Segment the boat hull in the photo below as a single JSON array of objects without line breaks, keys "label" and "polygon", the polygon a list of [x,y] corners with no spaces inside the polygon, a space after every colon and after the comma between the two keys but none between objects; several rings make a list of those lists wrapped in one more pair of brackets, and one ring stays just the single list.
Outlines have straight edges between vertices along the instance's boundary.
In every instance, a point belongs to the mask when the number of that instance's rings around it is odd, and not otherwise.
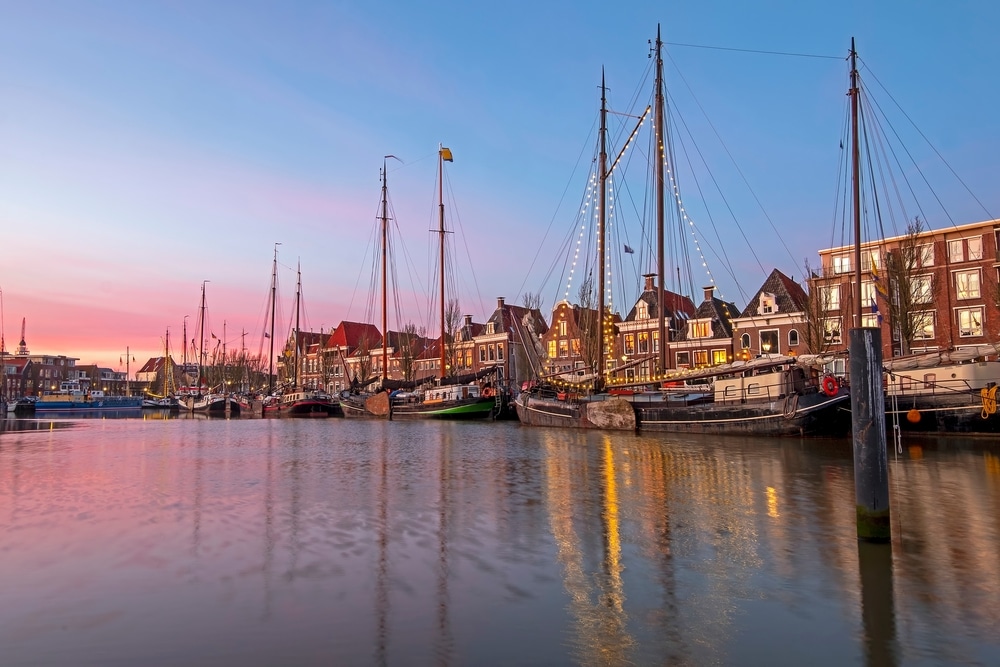
[{"label": "boat hull", "polygon": [[921,432],[975,434],[975,433],[992,434],[1000,433],[1000,417],[996,410],[996,399],[984,398],[977,392],[964,392],[947,395],[898,397],[895,401],[891,396],[886,400],[886,422],[890,429],[897,425],[903,432]]},{"label": "boat hull", "polygon": [[266,416],[279,416],[324,418],[334,416],[345,416],[340,403],[333,401],[311,400],[302,400],[289,403],[284,403],[274,406],[265,406],[262,413]]},{"label": "boat hull", "polygon": [[842,390],[832,397],[820,392],[789,395],[773,400],[721,403],[713,402],[658,401],[645,403],[637,398],[634,403],[640,432],[666,432],[774,436],[842,437],[850,433],[851,425],[850,401],[847,392]]},{"label": "boat hull", "polygon": [[43,397],[36,402],[34,408],[35,413],[56,412],[84,412],[107,411],[142,410],[142,399],[138,397],[108,397],[92,400],[75,400],[71,398],[64,400],[47,400]]},{"label": "boat hull", "polygon": [[636,413],[630,402],[621,397],[613,396],[588,397],[580,399],[561,400],[557,397],[538,396],[528,393],[522,393],[515,402],[518,418],[522,424],[533,426],[633,431],[637,429]]},{"label": "boat hull", "polygon": [[453,401],[406,403],[399,404],[393,403],[391,407],[390,419],[402,420],[407,419],[486,419],[492,417],[495,409],[496,403],[492,398],[485,397],[481,398]]}]

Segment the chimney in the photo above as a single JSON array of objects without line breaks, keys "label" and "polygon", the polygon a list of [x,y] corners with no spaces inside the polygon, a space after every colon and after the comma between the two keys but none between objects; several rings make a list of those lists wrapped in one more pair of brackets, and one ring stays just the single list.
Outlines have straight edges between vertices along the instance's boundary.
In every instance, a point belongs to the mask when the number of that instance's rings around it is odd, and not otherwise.
[{"label": "chimney", "polygon": [[643,276],[645,280],[644,291],[652,291],[656,289],[655,282],[655,274],[644,274]]},{"label": "chimney", "polygon": [[705,301],[710,301],[713,299],[715,286],[714,285],[710,285],[703,288],[704,290],[704,297]]},{"label": "chimney", "polygon": [[498,297],[497,300],[497,305],[498,309],[502,310],[504,308],[505,302],[505,298],[503,297]]},{"label": "chimney", "polygon": [[472,324],[472,315],[466,315],[465,314],[464,319],[465,324],[463,325],[467,328],[470,328]]}]

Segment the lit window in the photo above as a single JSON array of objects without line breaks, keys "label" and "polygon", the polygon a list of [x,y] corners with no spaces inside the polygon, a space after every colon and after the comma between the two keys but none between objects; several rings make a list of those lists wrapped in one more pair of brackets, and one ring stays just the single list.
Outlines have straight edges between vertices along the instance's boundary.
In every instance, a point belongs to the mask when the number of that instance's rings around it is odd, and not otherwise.
[{"label": "lit window", "polygon": [[708,350],[698,350],[694,352],[694,360],[696,366],[708,366]]},{"label": "lit window", "polygon": [[558,323],[558,330],[560,336],[567,336],[567,324],[565,320],[563,320]]},{"label": "lit window", "polygon": [[971,299],[980,297],[980,278],[978,269],[970,271],[959,271],[955,273],[956,287],[956,297],[959,299]]},{"label": "lit window", "polygon": [[[555,358],[557,353],[557,345],[555,340],[550,340],[547,344],[547,356],[550,358]],[[480,361],[485,361],[485,352],[483,347],[480,347]]]},{"label": "lit window", "polygon": [[820,292],[821,306],[823,310],[840,310],[840,285],[824,286],[820,288]]},{"label": "lit window", "polygon": [[498,343],[497,346],[497,359],[501,361],[504,359],[504,346],[502,343]]},{"label": "lit window", "polygon": [[627,355],[631,355],[635,353],[635,339],[634,334],[626,334],[624,337],[624,353]]},{"label": "lit window", "polygon": [[712,361],[713,365],[725,364],[728,360],[728,356],[726,350],[722,349],[712,350]]},{"label": "lit window", "polygon": [[563,339],[558,341],[559,347],[559,357],[568,357],[568,351],[569,349],[567,340]]},{"label": "lit window", "polygon": [[935,338],[935,325],[934,312],[930,311],[913,313],[914,321],[914,333],[913,338],[916,340],[926,340]]},{"label": "lit window", "polygon": [[982,308],[973,308],[969,309],[958,309],[957,314],[960,337],[965,337],[982,336],[983,332],[982,324],[983,320]]},{"label": "lit window", "polygon": [[711,336],[711,322],[708,320],[693,320],[689,322],[690,338],[706,338]]},{"label": "lit window", "polygon": [[649,337],[647,332],[640,332],[638,335],[638,354],[646,354],[649,352],[648,345],[648,339]]}]

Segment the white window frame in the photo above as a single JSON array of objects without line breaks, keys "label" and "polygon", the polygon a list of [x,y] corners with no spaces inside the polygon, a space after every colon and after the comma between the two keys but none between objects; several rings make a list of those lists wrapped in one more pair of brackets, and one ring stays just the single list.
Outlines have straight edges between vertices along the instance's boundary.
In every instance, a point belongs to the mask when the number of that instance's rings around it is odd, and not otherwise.
[{"label": "white window frame", "polygon": [[982,291],[980,269],[976,269],[962,270],[953,272],[955,281],[956,299],[962,300],[969,299],[977,299],[981,298]]},{"label": "white window frame", "polygon": [[972,308],[962,308],[956,309],[956,318],[959,330],[959,336],[962,338],[975,337],[982,337],[984,328],[983,325],[983,307],[974,307]]}]

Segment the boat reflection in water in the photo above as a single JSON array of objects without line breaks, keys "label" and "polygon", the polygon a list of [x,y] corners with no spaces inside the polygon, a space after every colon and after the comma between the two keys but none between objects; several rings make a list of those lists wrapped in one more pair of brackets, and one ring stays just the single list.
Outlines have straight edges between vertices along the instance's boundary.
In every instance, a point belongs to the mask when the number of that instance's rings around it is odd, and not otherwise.
[{"label": "boat reflection in water", "polygon": [[87,664],[200,663],[209,654],[221,664],[923,664],[1000,662],[994,619],[1000,617],[1000,457],[988,440],[904,437],[901,451],[890,455],[893,543],[871,548],[857,543],[850,441],[695,436],[660,437],[589,430],[531,429],[508,422],[172,419],[157,423],[140,420],[79,421],[69,430],[0,433],[0,508],[5,531],[5,596],[0,625],[5,664]]}]

